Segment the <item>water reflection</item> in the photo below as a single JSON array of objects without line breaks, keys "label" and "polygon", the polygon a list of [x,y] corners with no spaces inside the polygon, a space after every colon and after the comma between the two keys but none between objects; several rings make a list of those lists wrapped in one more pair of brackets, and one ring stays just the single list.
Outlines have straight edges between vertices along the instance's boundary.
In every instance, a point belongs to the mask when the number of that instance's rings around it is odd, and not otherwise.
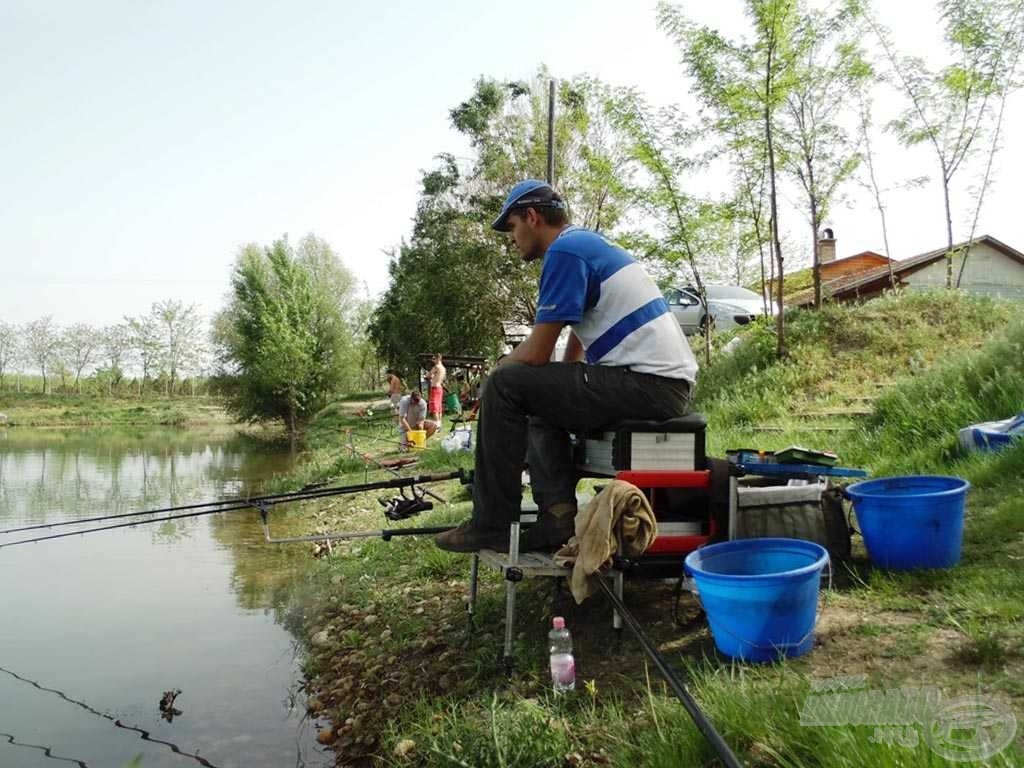
[{"label": "water reflection", "polygon": [[[0,666],[57,689],[162,740],[171,741],[219,766],[270,766],[326,763],[299,711],[289,709],[297,675],[291,638],[275,620],[275,608],[288,597],[289,553],[263,545],[255,511],[163,522],[0,550],[0,611]],[[198,432],[172,429],[39,430],[18,428],[0,432],[0,528],[116,514],[261,491],[265,480],[288,467],[288,455],[226,431]],[[181,765],[182,758],[129,732],[11,676],[0,677],[0,730],[22,742],[52,746],[55,754],[72,755],[92,766],[119,766],[141,753],[144,767]],[[0,765],[14,767],[53,764],[38,752],[0,738]],[[167,723],[156,707],[162,692],[172,688],[184,691],[176,704],[184,713]]]}]

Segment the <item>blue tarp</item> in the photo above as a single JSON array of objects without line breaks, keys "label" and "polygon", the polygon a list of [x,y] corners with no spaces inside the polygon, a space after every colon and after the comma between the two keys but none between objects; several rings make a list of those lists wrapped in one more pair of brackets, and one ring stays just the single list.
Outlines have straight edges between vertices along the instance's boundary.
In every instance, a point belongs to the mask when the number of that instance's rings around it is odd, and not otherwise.
[{"label": "blue tarp", "polygon": [[1016,439],[1024,436],[1024,412],[1004,420],[975,424],[960,430],[958,434],[961,446],[968,451],[995,451],[1007,447]]}]

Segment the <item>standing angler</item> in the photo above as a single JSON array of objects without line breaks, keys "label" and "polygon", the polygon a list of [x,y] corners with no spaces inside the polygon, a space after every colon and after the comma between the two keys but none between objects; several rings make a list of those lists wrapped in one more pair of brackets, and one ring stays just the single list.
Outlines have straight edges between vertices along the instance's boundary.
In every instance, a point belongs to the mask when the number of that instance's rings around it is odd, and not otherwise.
[{"label": "standing angler", "polygon": [[446,379],[446,369],[442,361],[442,356],[439,352],[433,355],[433,366],[429,372],[429,408],[430,414],[437,425],[443,425],[443,399],[444,391],[443,386]]},{"label": "standing angler", "polygon": [[[661,421],[687,413],[698,367],[688,343],[653,280],[629,254],[599,234],[570,224],[564,200],[545,181],[527,180],[513,186],[492,229],[509,233],[524,262],[543,258],[536,319],[532,332],[489,376],[482,396],[475,461],[472,517],[454,529],[436,536],[438,547],[464,553],[482,548],[507,549],[510,523],[518,517],[521,500],[521,466],[528,461],[534,499],[540,510],[539,522],[523,535],[524,550],[561,545],[574,534],[576,476],[568,434],[601,430],[627,419]],[[564,325],[572,327],[563,362],[549,362],[557,339]]]}]

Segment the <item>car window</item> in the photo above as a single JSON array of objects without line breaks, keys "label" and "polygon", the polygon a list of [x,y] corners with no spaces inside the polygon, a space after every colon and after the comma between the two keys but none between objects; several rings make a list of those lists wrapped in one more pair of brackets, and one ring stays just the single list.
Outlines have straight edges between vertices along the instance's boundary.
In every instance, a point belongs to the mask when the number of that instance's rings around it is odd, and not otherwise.
[{"label": "car window", "polygon": [[760,297],[754,292],[739,286],[707,286],[706,291],[709,298],[716,299],[729,299],[760,300]]},{"label": "car window", "polygon": [[664,291],[663,294],[667,302],[672,305],[687,306],[695,306],[700,304],[699,296],[694,289],[685,288],[687,289],[669,288]]}]

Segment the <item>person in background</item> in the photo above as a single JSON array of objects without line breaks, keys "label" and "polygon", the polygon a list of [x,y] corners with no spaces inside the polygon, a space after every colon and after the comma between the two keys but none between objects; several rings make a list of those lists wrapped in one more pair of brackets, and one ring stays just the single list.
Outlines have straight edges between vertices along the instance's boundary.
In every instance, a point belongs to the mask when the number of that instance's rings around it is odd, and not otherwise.
[{"label": "person in background", "polygon": [[389,369],[386,374],[387,382],[387,389],[386,394],[391,404],[393,410],[397,413],[398,408],[404,388],[404,383],[396,371]]},{"label": "person in background", "polygon": [[[535,322],[529,336],[496,367],[485,384],[478,421],[471,519],[435,538],[439,548],[466,553],[484,548],[506,549],[510,522],[518,518],[521,504],[521,472],[525,460],[529,465],[533,497],[539,508],[538,523],[525,531],[520,546],[525,550],[558,546],[573,536],[577,479],[568,435],[603,430],[626,419],[661,421],[687,414],[698,369],[696,359],[655,282],[627,252],[597,233],[570,224],[565,201],[545,182],[528,179],[512,188],[492,228],[508,233],[525,262],[543,258]],[[562,362],[550,362],[555,343],[566,324],[572,328]]]},{"label": "person in background", "polygon": [[425,430],[427,439],[437,431],[438,424],[434,421],[427,419],[427,403],[423,400],[420,390],[415,390],[400,399],[398,407],[399,430],[403,447],[409,447],[408,430]]},{"label": "person in background", "polygon": [[459,396],[460,404],[463,409],[471,407],[476,399],[474,396],[475,389],[467,376],[459,382]]},{"label": "person in background", "polygon": [[442,423],[443,413],[443,400],[444,392],[443,387],[447,373],[440,353],[436,353],[433,358],[434,364],[428,375],[430,388],[429,393],[429,414],[438,426]]}]

